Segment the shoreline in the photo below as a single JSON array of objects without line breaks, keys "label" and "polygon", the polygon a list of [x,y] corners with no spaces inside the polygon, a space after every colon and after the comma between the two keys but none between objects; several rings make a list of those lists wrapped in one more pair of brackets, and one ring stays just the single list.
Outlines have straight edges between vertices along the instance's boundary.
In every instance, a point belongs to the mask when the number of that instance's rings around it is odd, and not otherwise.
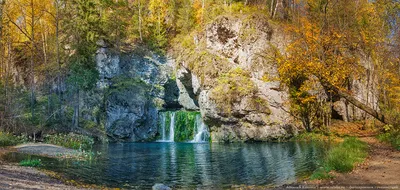
[{"label": "shoreline", "polygon": [[[84,189],[79,187],[71,185],[65,184],[63,181],[50,176],[44,172],[36,168],[19,166],[0,159],[0,189],[38,189],[61,190],[69,189],[72,190],[77,190]],[[8,147],[4,148],[0,148],[0,157],[11,152],[15,152],[17,150],[13,147]]]},{"label": "shoreline", "polygon": [[295,188],[296,186],[311,187],[327,186],[338,187],[346,187],[352,186],[361,188],[361,186],[370,187],[388,187],[384,189],[400,189],[400,152],[388,144],[380,141],[374,137],[363,137],[359,140],[366,142],[369,146],[368,155],[363,163],[358,163],[356,167],[349,173],[343,173],[331,172],[334,178],[321,180],[309,180],[309,179],[293,184],[286,185],[283,187],[291,187]]}]

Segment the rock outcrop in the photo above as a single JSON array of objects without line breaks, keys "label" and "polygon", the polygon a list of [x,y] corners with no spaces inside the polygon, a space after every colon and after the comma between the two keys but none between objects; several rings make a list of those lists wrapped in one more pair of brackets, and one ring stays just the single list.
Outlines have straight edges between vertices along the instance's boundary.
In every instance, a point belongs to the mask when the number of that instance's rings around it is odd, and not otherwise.
[{"label": "rock outcrop", "polygon": [[108,136],[114,139],[132,141],[143,141],[153,139],[157,132],[157,121],[158,111],[168,108],[179,108],[178,98],[179,92],[178,87],[173,79],[173,62],[169,59],[158,55],[144,49],[137,49],[128,53],[123,53],[115,52],[111,49],[106,47],[101,47],[98,51],[96,57],[97,67],[100,75],[100,79],[97,84],[97,89],[102,89],[105,93],[104,99],[105,105],[105,129]]},{"label": "rock outcrop", "polygon": [[[291,107],[289,97],[289,89],[279,81],[278,70],[274,56],[277,51],[283,54],[290,40],[284,33],[279,26],[270,23],[269,19],[263,15],[254,14],[237,16],[221,16],[206,26],[205,32],[194,34],[186,39],[189,46],[172,50],[174,59],[169,59],[140,48],[128,53],[113,52],[110,48],[103,46],[99,49],[96,58],[100,79],[97,84],[97,90],[102,90],[106,92],[104,98],[98,96],[95,102],[105,102],[105,128],[109,136],[116,139],[123,139],[131,141],[141,141],[153,139],[157,133],[157,115],[159,111],[182,109],[201,112],[204,122],[209,126],[212,141],[228,142],[237,141],[264,141],[281,139],[290,137],[297,133],[299,123],[289,113]],[[377,101],[374,78],[367,72],[372,70],[365,58],[366,75],[351,81],[349,88],[357,99],[373,107],[377,107]],[[333,108],[335,117],[348,121],[358,120],[366,117],[365,113],[337,97],[327,95],[322,87],[317,92],[326,98],[332,98]]]},{"label": "rock outcrop", "polygon": [[[185,60],[180,63],[178,82],[184,85],[190,102],[197,102],[204,119],[210,128],[212,141],[264,141],[289,137],[296,132],[292,124],[292,117],[283,110],[288,110],[288,90],[283,88],[277,78],[277,69],[275,64],[266,62],[264,57],[275,48],[284,48],[286,41],[267,20],[261,16],[254,15],[245,18],[222,16],[207,26],[204,36],[200,36],[195,51],[204,52],[210,56],[210,60],[222,60],[217,62],[212,62],[215,69],[215,64],[224,64],[223,68],[214,76],[192,65],[189,61]],[[236,82],[240,85],[241,80],[254,89],[248,93],[235,98],[233,102],[227,101],[232,98],[226,90],[232,88],[225,88],[229,83]],[[229,104],[229,111],[223,110],[224,104]],[[205,63],[197,67],[204,67],[211,63]],[[218,91],[222,84],[224,90]],[[197,77],[203,75],[202,80]],[[216,97],[221,100],[216,102]],[[231,79],[233,81],[223,82]],[[243,75],[239,73],[248,73]]]}]

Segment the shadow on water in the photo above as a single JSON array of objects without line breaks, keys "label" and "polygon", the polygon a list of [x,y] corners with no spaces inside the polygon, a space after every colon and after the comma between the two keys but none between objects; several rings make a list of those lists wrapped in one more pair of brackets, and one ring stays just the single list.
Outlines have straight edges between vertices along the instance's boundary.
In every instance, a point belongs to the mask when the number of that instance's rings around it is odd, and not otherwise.
[{"label": "shadow on water", "polygon": [[[116,143],[95,146],[94,150],[102,153],[94,160],[90,161],[62,160],[32,156],[32,158],[42,158],[42,168],[54,171],[63,174],[66,178],[86,183],[115,187],[138,188],[136,189],[150,188],[156,183],[163,183],[169,186],[177,188],[226,188],[235,185],[279,185],[292,182],[299,178],[310,175],[317,167],[317,165],[323,158],[328,146],[326,144],[306,142],[266,143],[236,144],[180,143]],[[17,162],[28,157],[24,154],[13,153],[6,156],[6,160]]]}]

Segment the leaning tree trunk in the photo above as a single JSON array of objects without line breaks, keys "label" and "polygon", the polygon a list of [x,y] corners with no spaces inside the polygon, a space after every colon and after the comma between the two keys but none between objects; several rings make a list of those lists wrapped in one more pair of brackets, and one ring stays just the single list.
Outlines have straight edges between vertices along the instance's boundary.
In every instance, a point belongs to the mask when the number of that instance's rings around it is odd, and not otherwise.
[{"label": "leaning tree trunk", "polygon": [[385,117],[382,113],[380,113],[372,108],[353,97],[352,95],[346,92],[342,91],[341,90],[330,83],[325,79],[324,78],[320,78],[320,82],[323,87],[336,93],[341,97],[347,100],[347,101],[355,106],[360,109],[364,111],[368,114],[380,121],[386,124]]},{"label": "leaning tree trunk", "polygon": [[277,0],[276,3],[275,8],[272,14],[272,18],[274,19],[276,18],[280,19],[284,19],[286,13],[285,12],[284,4],[283,0]]}]

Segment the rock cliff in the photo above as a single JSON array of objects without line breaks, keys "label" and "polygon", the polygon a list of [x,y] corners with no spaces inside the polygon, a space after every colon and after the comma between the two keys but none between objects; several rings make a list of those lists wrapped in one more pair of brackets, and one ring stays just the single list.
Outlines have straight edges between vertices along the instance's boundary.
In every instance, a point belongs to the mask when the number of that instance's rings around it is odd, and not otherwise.
[{"label": "rock cliff", "polygon": [[180,108],[178,101],[179,90],[174,79],[173,64],[170,59],[158,55],[148,50],[139,48],[127,53],[114,52],[111,48],[101,47],[98,51],[96,57],[97,67],[100,75],[100,79],[97,84],[97,90],[102,89],[105,93],[104,99],[106,116],[105,121],[105,128],[108,135],[113,138],[131,141],[141,141],[153,139],[157,132],[157,117],[160,110],[171,108],[171,109]]},{"label": "rock cliff", "polygon": [[[157,119],[159,111],[182,109],[193,111],[200,111],[204,121],[209,127],[212,141],[228,142],[239,141],[265,141],[286,138],[295,135],[301,125],[289,113],[291,108],[289,89],[279,81],[278,68],[273,57],[276,52],[284,53],[290,39],[278,25],[271,23],[267,17],[263,15],[254,14],[235,16],[220,16],[206,26],[205,31],[195,32],[183,38],[180,46],[174,46],[166,58],[150,51],[140,48],[127,53],[114,52],[111,48],[103,46],[99,48],[96,57],[97,67],[100,74],[100,79],[97,84],[97,90],[106,92],[104,97],[96,100],[105,102],[105,128],[109,136],[116,139],[123,139],[131,141],[141,141],[153,139],[157,133]],[[349,87],[357,99],[374,107],[378,106],[375,88],[375,80],[368,72],[371,68],[369,59],[363,60],[366,71],[365,76],[351,80]],[[322,88],[318,93],[327,98],[332,98],[333,117],[347,121],[359,120],[366,117],[365,113],[337,97],[328,95]]]},{"label": "rock cliff", "polygon": [[212,141],[264,141],[289,137],[295,132],[290,115],[283,110],[288,110],[288,90],[284,88],[278,80],[277,69],[276,65],[264,58],[277,47],[283,49],[287,40],[279,33],[278,29],[270,24],[266,18],[260,15],[254,15],[246,17],[221,16],[207,26],[204,34],[196,36],[199,42],[194,42],[193,52],[202,54],[201,56],[182,60],[178,63],[179,67],[178,72],[183,77],[178,77],[178,82],[188,91],[189,96],[184,97],[180,96],[180,99],[192,99],[185,102],[197,102],[204,119],[210,128]]}]

